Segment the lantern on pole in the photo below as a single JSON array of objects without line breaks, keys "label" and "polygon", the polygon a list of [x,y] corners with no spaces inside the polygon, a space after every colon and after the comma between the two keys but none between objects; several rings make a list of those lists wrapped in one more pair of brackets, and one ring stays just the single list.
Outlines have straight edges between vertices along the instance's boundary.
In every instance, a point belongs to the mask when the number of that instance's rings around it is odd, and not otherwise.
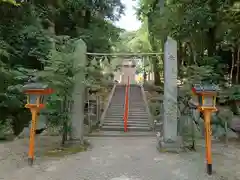
[{"label": "lantern on pole", "polygon": [[204,116],[205,135],[206,149],[207,172],[210,176],[212,173],[212,164],[211,145],[211,113],[217,111],[216,105],[217,87],[217,86],[209,84],[203,84],[205,85],[199,84],[194,84],[192,88],[193,100],[197,107],[199,111],[203,112]]},{"label": "lantern on pole", "polygon": [[34,156],[34,142],[36,126],[39,111],[45,107],[46,100],[46,96],[53,93],[53,90],[49,88],[48,87],[47,85],[39,83],[30,83],[23,86],[23,91],[27,96],[27,103],[25,106],[25,107],[30,109],[32,116],[31,127],[29,144],[28,161],[29,165],[31,165],[33,164]]}]

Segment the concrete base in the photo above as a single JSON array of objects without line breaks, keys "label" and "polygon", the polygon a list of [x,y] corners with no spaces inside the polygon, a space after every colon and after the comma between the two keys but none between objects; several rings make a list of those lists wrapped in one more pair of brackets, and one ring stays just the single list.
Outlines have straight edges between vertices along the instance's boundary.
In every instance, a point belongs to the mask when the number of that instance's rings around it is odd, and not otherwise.
[{"label": "concrete base", "polygon": [[171,139],[167,140],[164,140],[163,137],[158,137],[157,140],[157,148],[160,152],[164,152],[179,153],[183,151],[184,150],[183,146],[183,142],[182,137],[179,136],[177,140],[178,141],[172,141]]}]

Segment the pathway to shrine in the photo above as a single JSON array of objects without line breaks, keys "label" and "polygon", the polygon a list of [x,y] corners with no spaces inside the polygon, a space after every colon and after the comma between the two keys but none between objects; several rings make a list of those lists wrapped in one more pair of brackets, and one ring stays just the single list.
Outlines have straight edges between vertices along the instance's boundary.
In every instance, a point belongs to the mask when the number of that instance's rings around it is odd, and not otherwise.
[{"label": "pathway to shrine", "polygon": [[[214,161],[213,166],[214,173],[212,177],[207,176],[205,168],[205,154],[204,141],[198,140],[197,152],[181,152],[180,154],[174,153],[158,152],[156,146],[158,143],[156,137],[139,136],[137,137],[89,137],[90,142],[93,147],[85,152],[81,152],[77,154],[54,160],[50,160],[43,162],[36,161],[36,163],[33,167],[25,166],[14,168],[10,159],[15,159],[8,151],[20,147],[10,148],[4,147],[0,149],[1,153],[5,153],[7,158],[4,160],[2,155],[0,154],[0,179],[3,180],[95,180],[188,180],[235,180],[239,179],[240,157],[239,159],[240,149],[236,146],[228,145],[228,148],[221,144],[213,144],[213,157]],[[164,53],[171,56],[165,58],[169,63],[165,67],[166,84],[165,89],[165,100],[175,98],[177,101],[177,94],[170,91],[177,89],[176,81],[177,79],[176,66],[176,43],[170,38],[167,44],[171,47],[166,47],[167,53]],[[168,115],[164,117],[164,135],[165,139],[176,140],[178,135],[177,132],[177,105],[173,103],[165,103],[164,112],[168,111],[173,113],[164,113]],[[75,94],[74,98],[77,102],[73,109],[73,117],[72,124],[76,140],[81,134],[78,130],[81,125],[80,120],[82,114],[79,110],[83,103],[83,88],[80,79],[84,76],[80,73],[76,80],[81,83],[76,86]],[[125,63],[125,71],[122,77],[123,83],[127,80],[133,81],[134,74]],[[124,115],[119,113],[114,117],[110,117],[108,123],[108,130],[112,129],[116,130],[115,126],[110,128],[110,124],[116,123],[117,117],[121,122],[120,126],[123,126],[122,116]],[[129,116],[136,117],[129,122],[129,126],[131,121],[135,123],[141,119],[135,111],[131,111],[131,103],[129,103]],[[86,47],[79,46],[77,50],[80,54],[77,59],[82,61],[86,54]],[[140,98],[141,94],[139,89],[139,93],[134,92],[130,93],[130,98],[134,96],[133,102]],[[118,103],[108,115],[113,114],[116,107],[120,109]],[[120,99],[124,102],[124,96],[116,96]],[[4,168],[8,163],[12,165],[8,168]],[[140,104],[145,104],[142,102],[138,103],[138,109]],[[122,103],[121,108],[126,104]],[[142,120],[145,121],[146,115]],[[79,64],[78,60],[75,64]]]},{"label": "pathway to shrine", "polygon": [[[95,137],[90,139],[91,143],[93,146],[91,150],[66,157],[60,160],[46,162],[39,165],[34,165],[32,168],[27,166],[21,169],[8,171],[10,172],[3,177],[1,172],[0,179],[5,180],[65,180],[69,179],[74,180],[184,180],[188,179],[192,180],[221,179],[220,176],[228,166],[235,167],[229,164],[226,157],[224,157],[225,166],[221,165],[222,158],[213,158],[216,159],[215,167],[218,173],[212,177],[207,177],[205,172],[204,153],[204,149],[194,152],[177,154],[159,153],[156,148],[156,137]],[[237,168],[232,170],[237,172]],[[231,173],[228,168],[228,173]]]}]

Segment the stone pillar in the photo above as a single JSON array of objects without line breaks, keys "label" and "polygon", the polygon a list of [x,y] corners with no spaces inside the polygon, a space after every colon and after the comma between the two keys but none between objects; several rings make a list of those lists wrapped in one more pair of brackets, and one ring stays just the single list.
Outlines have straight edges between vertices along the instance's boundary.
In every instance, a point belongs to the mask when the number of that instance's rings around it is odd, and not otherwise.
[{"label": "stone pillar", "polygon": [[71,125],[71,139],[79,140],[79,141],[83,143],[84,127],[84,112],[85,92],[85,87],[84,83],[85,77],[85,68],[87,61],[86,54],[86,50],[87,48],[83,40],[78,40],[75,45],[75,49],[73,53],[73,55],[74,63],[73,61],[74,68],[80,68],[80,69],[73,79],[75,79],[75,83],[72,97],[74,101],[73,104],[72,110]]},{"label": "stone pillar", "polygon": [[164,117],[163,132],[163,136],[161,144],[161,147],[166,148],[166,150],[170,148],[172,151],[172,147],[173,149],[180,148],[181,142],[180,144],[180,139],[177,132],[178,130],[178,123],[177,116],[178,112],[177,101],[177,42],[173,39],[170,37],[168,37],[164,47]]}]

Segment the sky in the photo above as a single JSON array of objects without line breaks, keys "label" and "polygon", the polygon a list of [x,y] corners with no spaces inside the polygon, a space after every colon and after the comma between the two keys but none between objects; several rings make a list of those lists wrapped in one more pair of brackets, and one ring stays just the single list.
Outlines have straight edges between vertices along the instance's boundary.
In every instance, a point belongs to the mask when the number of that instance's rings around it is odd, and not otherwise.
[{"label": "sky", "polygon": [[125,13],[117,23],[116,21],[116,25],[120,27],[121,28],[126,29],[128,31],[133,31],[139,29],[141,25],[141,22],[137,20],[133,6],[136,6],[137,4],[137,0],[121,0],[122,2],[125,6]]}]

